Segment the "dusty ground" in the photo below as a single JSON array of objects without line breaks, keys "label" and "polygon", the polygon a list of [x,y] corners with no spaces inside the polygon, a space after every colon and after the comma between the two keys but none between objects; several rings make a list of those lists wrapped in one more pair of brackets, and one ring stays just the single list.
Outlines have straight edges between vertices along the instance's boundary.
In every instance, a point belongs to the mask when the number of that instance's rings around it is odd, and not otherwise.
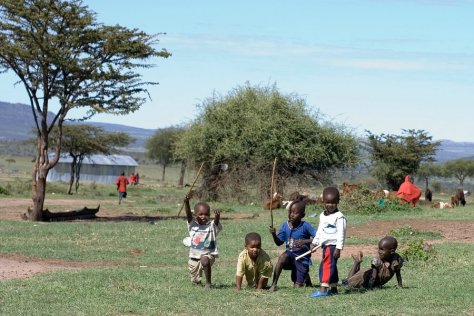
[{"label": "dusty ground", "polygon": [[[466,243],[474,243],[474,222],[458,221],[414,220],[401,220],[399,221],[379,221],[370,223],[364,226],[348,227],[347,235],[352,238],[363,237],[383,237],[392,230],[408,225],[417,230],[425,231],[438,232],[444,236],[445,240]],[[69,262],[53,259],[41,260],[17,256],[0,255],[0,281],[12,278],[25,278],[30,277],[38,273],[46,272],[57,269],[76,269],[97,266],[97,263],[77,262]],[[0,201],[0,219],[17,220],[21,220],[21,215],[31,203],[30,199],[2,199]],[[62,210],[83,208],[83,206],[92,207],[96,206],[97,201],[91,200],[66,200],[50,200],[45,204],[53,210],[55,206]],[[375,256],[377,250],[375,245],[362,245],[352,246],[350,245],[345,247],[342,253],[342,257],[348,257],[359,250],[363,251],[365,256]],[[139,216],[127,213],[126,210],[122,213],[116,210],[111,211],[106,209],[101,209],[98,215],[103,219],[112,219],[116,218],[127,219],[133,219],[134,216],[139,219]],[[441,242],[444,240],[434,240],[429,243]],[[319,254],[314,255],[319,257]]]}]

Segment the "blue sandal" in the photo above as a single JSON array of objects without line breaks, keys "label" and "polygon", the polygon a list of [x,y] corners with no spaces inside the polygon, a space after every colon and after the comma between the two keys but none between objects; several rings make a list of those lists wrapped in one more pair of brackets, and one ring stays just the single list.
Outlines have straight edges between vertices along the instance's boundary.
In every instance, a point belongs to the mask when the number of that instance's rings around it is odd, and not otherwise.
[{"label": "blue sandal", "polygon": [[329,290],[325,292],[320,292],[319,290],[315,292],[314,292],[309,296],[312,298],[323,297],[327,296],[331,296],[332,294]]}]

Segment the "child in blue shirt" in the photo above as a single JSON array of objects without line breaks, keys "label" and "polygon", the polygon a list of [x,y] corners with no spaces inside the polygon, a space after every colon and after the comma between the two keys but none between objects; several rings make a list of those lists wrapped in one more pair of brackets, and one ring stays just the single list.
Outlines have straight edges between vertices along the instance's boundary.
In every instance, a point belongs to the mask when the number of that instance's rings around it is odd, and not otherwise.
[{"label": "child in blue shirt", "polygon": [[269,290],[275,292],[278,280],[282,270],[291,270],[291,279],[294,283],[294,287],[301,287],[305,284],[311,287],[311,281],[309,275],[309,267],[311,264],[311,254],[309,254],[299,260],[295,260],[296,257],[306,252],[310,249],[309,245],[316,234],[314,227],[310,223],[301,220],[305,217],[305,202],[301,200],[291,201],[288,207],[288,221],[282,224],[278,234],[273,226],[269,228],[276,246],[279,246],[285,243],[286,249],[279,257],[273,273],[273,281]]}]

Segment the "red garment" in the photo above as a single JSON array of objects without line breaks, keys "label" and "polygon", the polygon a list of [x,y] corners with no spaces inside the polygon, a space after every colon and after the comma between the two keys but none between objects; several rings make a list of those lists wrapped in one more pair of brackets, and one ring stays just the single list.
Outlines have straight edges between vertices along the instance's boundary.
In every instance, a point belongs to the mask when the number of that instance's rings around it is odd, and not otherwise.
[{"label": "red garment", "polygon": [[401,184],[397,193],[397,196],[405,201],[410,203],[414,206],[416,206],[416,204],[421,196],[421,190],[415,185],[411,182],[409,174],[405,177],[405,181]]},{"label": "red garment", "polygon": [[126,188],[129,183],[126,177],[122,175],[118,177],[116,181],[117,186],[117,190],[120,192],[126,192]]},{"label": "red garment", "polygon": [[131,174],[129,179],[129,183],[134,184],[135,182],[135,178],[134,174]]}]

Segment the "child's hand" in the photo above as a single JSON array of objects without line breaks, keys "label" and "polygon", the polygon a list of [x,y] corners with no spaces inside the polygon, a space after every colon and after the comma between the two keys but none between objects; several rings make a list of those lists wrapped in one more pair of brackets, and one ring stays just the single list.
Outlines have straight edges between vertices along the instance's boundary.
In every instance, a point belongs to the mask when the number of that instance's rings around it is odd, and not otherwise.
[{"label": "child's hand", "polygon": [[214,210],[214,219],[215,221],[219,221],[220,217],[220,211],[221,210],[218,209]]},{"label": "child's hand", "polygon": [[297,246],[303,246],[308,242],[305,240],[294,240],[294,244]]},{"label": "child's hand", "polygon": [[276,230],[273,226],[269,226],[269,230],[271,234],[276,234]]},{"label": "child's hand", "polygon": [[334,259],[339,259],[340,255],[340,249],[337,249],[337,247],[334,251],[334,256],[333,254]]},{"label": "child's hand", "polygon": [[191,195],[193,194],[189,193],[187,194],[186,194],[184,198],[184,202],[187,203],[190,201],[191,197]]}]

